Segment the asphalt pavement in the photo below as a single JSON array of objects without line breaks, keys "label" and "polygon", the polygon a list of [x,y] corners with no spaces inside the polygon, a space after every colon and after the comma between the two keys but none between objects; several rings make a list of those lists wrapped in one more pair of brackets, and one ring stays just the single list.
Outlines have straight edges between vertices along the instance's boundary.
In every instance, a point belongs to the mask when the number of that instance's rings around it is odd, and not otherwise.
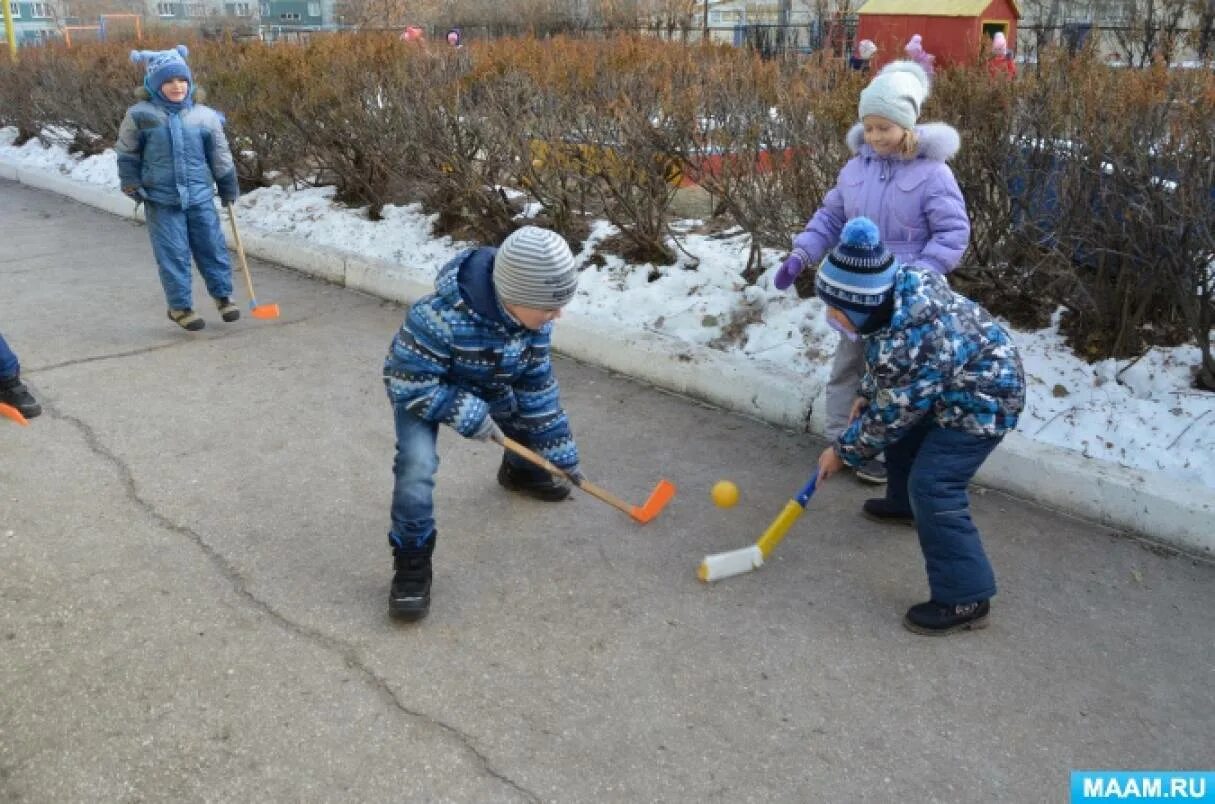
[{"label": "asphalt pavement", "polygon": [[[167,320],[145,227],[43,192],[0,181],[0,328],[23,360],[26,379],[47,410],[26,429],[0,419],[0,801],[624,801],[1065,801],[1072,768],[1212,769],[1215,716],[1215,567],[995,492],[974,492],[974,510],[1001,585],[988,630],[938,639],[913,636],[899,625],[903,610],[928,596],[914,530],[873,524],[857,513],[870,490],[845,477],[825,485],[766,567],[708,587],[694,576],[703,555],[750,544],[803,483],[824,443],[699,404],[564,358],[555,366],[590,480],[638,503],[663,476],[680,490],[661,517],[644,527],[585,494],[559,505],[520,499],[496,486],[497,449],[443,432],[436,502],[440,530],[432,613],[418,625],[398,624],[385,615],[391,560],[386,540],[394,429],[379,370],[402,307],[255,261],[258,301],[279,303],[281,319],[223,324],[196,283],[206,330],[189,335]],[[731,510],[713,507],[708,490],[721,477],[738,483],[742,501]]]}]

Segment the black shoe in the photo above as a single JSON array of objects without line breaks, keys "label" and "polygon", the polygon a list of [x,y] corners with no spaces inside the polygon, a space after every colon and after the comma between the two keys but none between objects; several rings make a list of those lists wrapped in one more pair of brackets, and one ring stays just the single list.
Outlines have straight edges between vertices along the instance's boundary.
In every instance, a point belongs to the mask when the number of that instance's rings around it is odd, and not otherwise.
[{"label": "black shoe", "polygon": [[394,562],[395,574],[391,585],[389,603],[389,613],[391,617],[407,621],[417,621],[426,616],[429,610],[432,575],[431,558],[436,540],[432,539],[425,548],[410,550],[394,549]]},{"label": "black shoe", "polygon": [[913,514],[910,510],[906,510],[896,507],[885,498],[874,498],[866,500],[863,504],[862,513],[868,518],[878,522],[890,524],[899,524],[914,526],[915,522]]},{"label": "black shoe", "polygon": [[223,321],[231,323],[240,319],[240,310],[232,301],[229,297],[220,297],[215,299],[216,305]]},{"label": "black shoe", "polygon": [[872,485],[884,485],[887,481],[887,471],[884,463],[875,459],[871,459],[855,469],[854,472],[857,479]]},{"label": "black shoe", "polygon": [[0,401],[11,406],[16,409],[27,419],[36,417],[41,414],[42,408],[18,376],[4,380],[0,380]]},{"label": "black shoe", "polygon": [[975,630],[988,627],[989,601],[982,600],[966,604],[947,605],[930,601],[913,606],[907,611],[902,624],[909,630],[920,635],[941,636],[962,630]]},{"label": "black shoe", "polygon": [[506,489],[524,494],[540,500],[556,502],[568,498],[572,490],[571,485],[566,481],[545,473],[541,476],[537,474],[528,474],[511,465],[504,457],[497,476],[498,482]]}]

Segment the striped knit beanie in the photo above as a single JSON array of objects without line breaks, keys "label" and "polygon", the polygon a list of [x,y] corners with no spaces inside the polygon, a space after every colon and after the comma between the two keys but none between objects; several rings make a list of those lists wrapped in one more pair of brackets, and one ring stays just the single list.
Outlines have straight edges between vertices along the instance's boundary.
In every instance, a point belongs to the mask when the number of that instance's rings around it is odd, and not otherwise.
[{"label": "striped knit beanie", "polygon": [[880,310],[890,297],[898,265],[893,254],[882,244],[877,226],[867,217],[856,217],[847,222],[842,230],[840,242],[822,262],[817,272],[815,288],[817,296],[827,305],[843,312],[858,329],[862,328],[868,319]]},{"label": "striped knit beanie", "polygon": [[525,226],[512,233],[503,243],[495,255],[492,279],[500,300],[504,303],[536,309],[554,310],[563,307],[573,298],[579,277],[571,251],[564,238],[552,231],[534,226]]},{"label": "striped knit beanie", "polygon": [[192,74],[186,60],[188,49],[185,45],[178,45],[174,48],[162,51],[136,50],[129,51],[131,63],[147,65],[144,85],[150,94],[155,95],[163,84],[173,78],[182,78],[193,84]]}]

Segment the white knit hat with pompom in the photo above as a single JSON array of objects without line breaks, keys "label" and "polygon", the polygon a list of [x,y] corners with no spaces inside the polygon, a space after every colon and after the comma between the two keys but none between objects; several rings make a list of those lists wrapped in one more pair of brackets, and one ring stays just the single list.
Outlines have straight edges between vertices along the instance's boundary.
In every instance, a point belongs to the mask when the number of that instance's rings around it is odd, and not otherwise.
[{"label": "white knit hat with pompom", "polygon": [[911,61],[899,60],[886,65],[861,93],[858,109],[860,119],[872,115],[883,117],[906,129],[912,128],[917,121],[923,104],[929,94],[929,79],[922,67]]}]

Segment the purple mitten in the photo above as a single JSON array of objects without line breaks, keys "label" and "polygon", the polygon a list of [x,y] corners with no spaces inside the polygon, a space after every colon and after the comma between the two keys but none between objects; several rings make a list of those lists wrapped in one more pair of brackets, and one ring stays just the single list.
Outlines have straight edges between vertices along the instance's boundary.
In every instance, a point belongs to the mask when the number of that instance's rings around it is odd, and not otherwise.
[{"label": "purple mitten", "polygon": [[792,285],[794,281],[804,268],[805,264],[803,257],[799,253],[795,252],[789,255],[780,266],[774,277],[773,282],[774,287],[779,290],[785,290]]}]

